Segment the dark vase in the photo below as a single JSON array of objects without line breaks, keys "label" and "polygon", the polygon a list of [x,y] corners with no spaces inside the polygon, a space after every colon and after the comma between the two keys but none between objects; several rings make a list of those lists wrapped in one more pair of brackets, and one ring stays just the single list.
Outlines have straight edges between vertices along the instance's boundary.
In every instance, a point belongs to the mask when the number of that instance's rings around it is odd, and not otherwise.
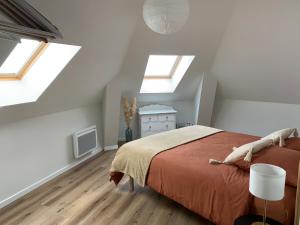
[{"label": "dark vase", "polygon": [[127,128],[125,131],[125,134],[126,142],[128,142],[132,141],[133,137],[132,139],[132,129],[131,128]]}]

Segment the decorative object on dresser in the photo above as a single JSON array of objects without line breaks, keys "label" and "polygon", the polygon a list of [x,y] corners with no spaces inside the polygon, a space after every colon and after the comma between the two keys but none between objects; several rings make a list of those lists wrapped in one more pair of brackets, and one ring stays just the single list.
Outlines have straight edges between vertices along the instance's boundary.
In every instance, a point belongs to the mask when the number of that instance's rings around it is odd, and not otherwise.
[{"label": "decorative object on dresser", "polygon": [[130,104],[126,97],[123,97],[122,100],[123,109],[126,126],[125,134],[126,142],[132,141],[133,138],[131,125],[132,123],[132,121],[136,113],[137,106],[136,105],[136,98],[133,98],[132,102]]},{"label": "decorative object on dresser", "polygon": [[150,105],[139,108],[138,115],[139,113],[139,120],[140,136],[143,137],[170,130],[175,129],[176,127],[176,115],[177,111],[173,108],[169,106],[155,104],[157,105]]},{"label": "decorative object on dresser", "polygon": [[259,198],[264,200],[264,208],[263,221],[261,222],[257,221],[251,224],[255,225],[261,225],[259,224],[267,225],[266,219],[267,209],[267,201],[278,201],[284,198],[285,185],[286,175],[286,171],[280,167],[268,164],[253,164],[250,169],[250,174],[249,189],[250,193]]}]

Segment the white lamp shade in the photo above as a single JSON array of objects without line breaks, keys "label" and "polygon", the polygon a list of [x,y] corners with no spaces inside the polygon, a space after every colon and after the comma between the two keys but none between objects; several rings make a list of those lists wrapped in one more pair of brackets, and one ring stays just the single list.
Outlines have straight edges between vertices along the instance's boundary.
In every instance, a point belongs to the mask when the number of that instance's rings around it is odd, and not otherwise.
[{"label": "white lamp shade", "polygon": [[189,16],[189,4],[188,0],[146,0],[144,4],[143,10],[143,14],[144,20],[148,27],[152,30],[157,33],[164,34],[169,34],[177,32],[187,21]]},{"label": "white lamp shade", "polygon": [[250,169],[250,174],[249,191],[255,196],[262,199],[270,201],[278,201],[284,198],[284,194],[285,187],[286,171],[279,167],[273,165],[265,164],[253,164]]}]

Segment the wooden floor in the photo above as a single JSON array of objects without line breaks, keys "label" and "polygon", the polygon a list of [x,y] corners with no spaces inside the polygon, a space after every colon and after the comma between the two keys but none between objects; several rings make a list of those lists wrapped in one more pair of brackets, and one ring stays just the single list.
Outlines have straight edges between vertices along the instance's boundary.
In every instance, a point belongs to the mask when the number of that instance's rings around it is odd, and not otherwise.
[{"label": "wooden floor", "polygon": [[90,162],[71,171],[32,192],[16,202],[0,211],[0,225],[109,225],[195,225],[205,225],[210,223],[180,206],[174,202],[166,198],[147,188],[136,188],[135,192],[131,193],[128,192],[128,182],[125,180],[117,189],[113,183],[108,182],[108,170],[115,152],[107,152],[98,156]]}]

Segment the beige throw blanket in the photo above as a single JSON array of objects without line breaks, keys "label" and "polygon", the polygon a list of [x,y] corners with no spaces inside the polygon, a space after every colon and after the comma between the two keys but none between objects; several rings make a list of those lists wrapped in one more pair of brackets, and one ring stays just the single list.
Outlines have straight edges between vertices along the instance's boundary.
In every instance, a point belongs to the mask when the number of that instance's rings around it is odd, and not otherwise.
[{"label": "beige throw blanket", "polygon": [[197,125],[173,130],[153,135],[136,140],[128,143],[124,145],[120,148],[116,154],[115,159],[113,160],[110,172],[121,172],[130,176],[141,186],[145,186],[146,182],[146,178],[149,167],[153,157],[159,153],[164,151],[189,142],[223,131],[215,128],[201,126]]}]

